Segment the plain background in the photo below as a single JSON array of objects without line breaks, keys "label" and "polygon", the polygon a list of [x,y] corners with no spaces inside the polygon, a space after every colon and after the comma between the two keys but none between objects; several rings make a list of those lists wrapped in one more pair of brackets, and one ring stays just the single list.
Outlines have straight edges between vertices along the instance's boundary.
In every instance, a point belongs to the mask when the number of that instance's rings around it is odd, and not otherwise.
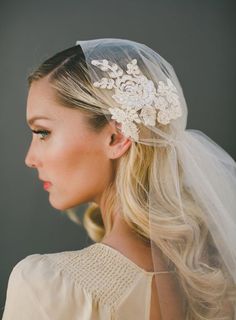
[{"label": "plain background", "polygon": [[[235,159],[236,155],[235,129],[236,111],[235,99],[236,95],[236,39],[235,34],[236,26],[235,1],[223,0],[161,0],[121,0],[117,1],[107,0],[67,0],[63,1],[55,0],[25,1],[1,0],[0,7],[0,97],[1,101],[0,112],[0,166],[1,170],[0,187],[0,250],[1,255],[0,268],[0,282],[1,286],[0,307],[4,307],[8,277],[14,265],[29,254],[54,252],[80,249],[92,243],[84,229],[71,222],[64,214],[52,208],[48,202],[48,193],[43,190],[41,182],[37,178],[37,172],[25,166],[24,160],[31,138],[31,133],[26,124],[25,117],[27,90],[27,76],[40,62],[57,52],[75,44],[76,40],[111,37],[124,38],[144,43],[162,55],[174,68],[184,91],[189,110],[187,128],[200,129],[219,144]],[[81,217],[85,207],[78,207],[78,213]]]}]

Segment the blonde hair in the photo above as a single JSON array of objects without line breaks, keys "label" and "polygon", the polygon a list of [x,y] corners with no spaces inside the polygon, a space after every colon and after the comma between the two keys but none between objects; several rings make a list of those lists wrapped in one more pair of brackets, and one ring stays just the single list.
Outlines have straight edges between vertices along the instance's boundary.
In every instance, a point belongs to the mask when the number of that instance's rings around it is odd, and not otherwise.
[{"label": "blonde hair", "polygon": [[[203,210],[194,200],[185,188],[183,183],[181,166],[179,165],[181,195],[184,200],[184,210],[187,216],[188,224],[184,222],[177,211],[178,203],[173,191],[174,186],[170,182],[170,172],[167,159],[170,151],[169,147],[152,147],[132,141],[131,146],[124,155],[117,160],[117,167],[113,183],[107,187],[103,195],[103,200],[106,214],[103,222],[100,209],[96,203],[90,203],[84,214],[83,224],[92,240],[99,243],[112,227],[112,213],[118,208],[127,224],[147,242],[153,241],[175,267],[180,285],[183,291],[187,305],[185,320],[234,319],[233,307],[236,300],[236,288],[216,247],[207,226]],[[44,62],[33,72],[28,77],[29,87],[32,82],[48,76],[51,84],[55,91],[57,99],[64,107],[77,108],[86,114],[91,130],[99,131],[109,122],[104,113],[113,101],[109,97],[104,102],[104,97],[99,94],[99,90],[91,85],[82,50],[79,46],[75,46],[58,53]],[[156,222],[154,229],[155,238],[150,239],[148,208],[148,190],[150,181],[155,188],[160,210],[156,209]],[[73,221],[80,223],[72,211],[68,210],[68,215]],[[210,257],[207,252],[215,252]],[[162,130],[169,130],[167,126]],[[162,212],[166,212],[165,217]]]}]

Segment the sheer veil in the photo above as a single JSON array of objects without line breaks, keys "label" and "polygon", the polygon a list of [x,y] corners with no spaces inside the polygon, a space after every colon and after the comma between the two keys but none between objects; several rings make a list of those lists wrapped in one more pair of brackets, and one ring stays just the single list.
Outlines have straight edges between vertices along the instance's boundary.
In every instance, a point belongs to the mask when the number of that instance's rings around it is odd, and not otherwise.
[{"label": "sheer veil", "polygon": [[[167,155],[168,181],[175,199],[176,216],[172,223],[173,227],[171,233],[167,226],[170,218],[167,211],[160,205],[154,180],[159,179],[158,171],[152,170],[152,178],[149,185],[148,202],[149,225],[153,262],[156,273],[155,277],[162,319],[167,320],[171,319],[168,309],[174,305],[174,298],[166,292],[166,287],[172,287],[174,293],[177,289],[179,301],[183,307],[183,313],[176,314],[176,319],[224,319],[213,317],[215,310],[210,311],[204,301],[200,301],[197,296],[191,295],[191,287],[198,282],[203,286],[209,274],[214,275],[216,279],[220,279],[219,265],[223,265],[225,271],[229,276],[229,280],[236,285],[236,162],[228,153],[201,131],[193,129],[186,129],[187,117],[187,107],[182,89],[174,70],[170,64],[156,52],[144,44],[124,39],[104,38],[105,39],[78,40],[75,45],[80,45],[83,51],[91,80],[97,90],[99,100],[110,101],[109,109],[104,106],[104,114],[121,123],[123,133],[136,142],[168,151]],[[187,193],[198,207],[199,226],[207,225],[209,233],[203,233],[207,240],[208,246],[202,247],[202,239],[195,238],[194,229],[198,227],[193,224],[186,205],[186,197]],[[165,255],[165,260],[169,273],[161,273],[164,269],[159,259],[158,246]],[[185,298],[186,292],[193,304],[198,299],[198,308],[193,311]],[[170,255],[170,243],[175,243],[177,255]],[[199,242],[198,248],[193,256],[189,243],[196,246]],[[182,240],[177,237],[180,231],[183,235]],[[188,281],[184,280],[183,274],[188,275]],[[215,290],[206,288],[204,294],[208,290]],[[216,257],[218,253],[221,260]],[[196,310],[200,310],[198,315]]]}]

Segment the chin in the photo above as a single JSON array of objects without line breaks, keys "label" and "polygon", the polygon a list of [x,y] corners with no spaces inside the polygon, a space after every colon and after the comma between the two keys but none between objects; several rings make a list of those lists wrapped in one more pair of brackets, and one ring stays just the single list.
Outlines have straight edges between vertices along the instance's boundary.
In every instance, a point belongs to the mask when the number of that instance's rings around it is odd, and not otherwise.
[{"label": "chin", "polygon": [[52,207],[58,210],[63,211],[70,209],[73,206],[69,205],[71,204],[67,202],[54,199],[53,199],[49,197],[49,201]]},{"label": "chin", "polygon": [[49,201],[52,207],[58,210],[63,211],[64,211],[75,208],[75,207],[80,205],[82,204],[86,204],[86,203],[91,200],[79,201],[62,201],[62,199],[61,199],[58,201],[49,197]]}]

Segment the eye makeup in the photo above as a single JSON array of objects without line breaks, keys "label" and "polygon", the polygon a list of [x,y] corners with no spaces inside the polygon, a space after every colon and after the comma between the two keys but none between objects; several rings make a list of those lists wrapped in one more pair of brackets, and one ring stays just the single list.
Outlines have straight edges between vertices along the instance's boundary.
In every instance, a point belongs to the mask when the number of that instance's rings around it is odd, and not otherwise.
[{"label": "eye makeup", "polygon": [[43,135],[40,137],[40,140],[45,140],[45,138],[51,133],[47,130],[30,130],[34,133],[39,135]]}]

